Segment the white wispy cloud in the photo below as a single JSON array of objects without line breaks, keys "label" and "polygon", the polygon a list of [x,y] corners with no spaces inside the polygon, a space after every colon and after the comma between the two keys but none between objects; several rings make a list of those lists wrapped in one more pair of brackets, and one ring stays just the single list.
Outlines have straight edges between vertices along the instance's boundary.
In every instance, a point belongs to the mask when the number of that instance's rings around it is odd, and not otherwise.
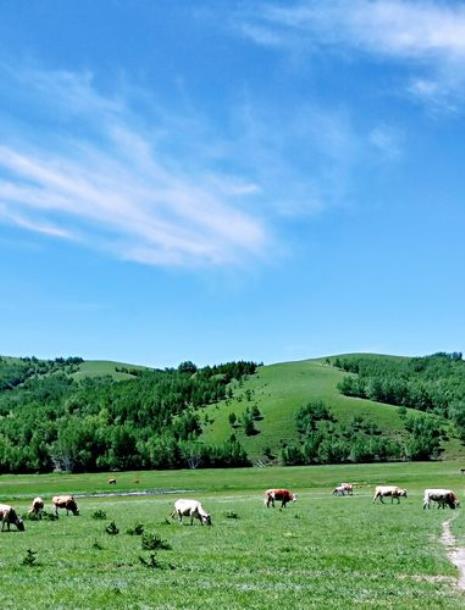
[{"label": "white wispy cloud", "polygon": [[300,47],[310,52],[322,49],[367,54],[380,58],[405,61],[419,70],[427,71],[427,75],[414,74],[406,89],[413,95],[438,105],[451,106],[450,96],[463,91],[465,83],[465,7],[462,3],[450,2],[434,2],[426,0],[353,0],[302,0],[294,3],[260,3],[240,21],[242,33],[256,43],[267,46]]},{"label": "white wispy cloud", "polygon": [[155,265],[234,264],[251,255],[261,257],[269,243],[268,229],[263,219],[244,208],[244,199],[258,191],[257,185],[239,177],[212,172],[209,166],[182,167],[182,158],[178,159],[179,148],[166,153],[148,128],[141,127],[125,101],[102,95],[95,89],[91,75],[28,70],[14,75],[14,87],[26,86],[30,104],[44,105],[47,120],[40,126],[25,122],[0,144],[0,221],[53,237],[72,240],[87,246],[112,252],[120,258]]}]

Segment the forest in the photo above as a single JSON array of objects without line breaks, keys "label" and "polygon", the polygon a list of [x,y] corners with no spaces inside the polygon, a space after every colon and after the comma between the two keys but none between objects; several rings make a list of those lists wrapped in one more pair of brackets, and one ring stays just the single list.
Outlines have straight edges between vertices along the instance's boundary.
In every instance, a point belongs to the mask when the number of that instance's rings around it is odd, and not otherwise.
[{"label": "forest", "polygon": [[252,362],[233,362],[199,369],[191,362],[181,363],[177,369],[125,369],[133,378],[117,382],[111,376],[87,377],[77,381],[72,377],[82,359],[74,358],[40,361],[34,358],[10,359],[0,358],[0,472],[22,473],[64,470],[72,472],[159,468],[241,466],[250,465],[247,455],[235,437],[217,447],[197,442],[202,426],[202,406],[225,398],[228,383],[254,373],[257,365]]},{"label": "forest", "polygon": [[407,407],[434,414],[451,421],[455,426],[462,440],[465,441],[465,363],[460,352],[439,352],[430,356],[409,358],[401,358],[378,356],[365,356],[361,355],[338,357],[331,360],[331,364],[348,373],[338,387],[341,392],[348,396],[355,396],[398,406],[404,414]]}]

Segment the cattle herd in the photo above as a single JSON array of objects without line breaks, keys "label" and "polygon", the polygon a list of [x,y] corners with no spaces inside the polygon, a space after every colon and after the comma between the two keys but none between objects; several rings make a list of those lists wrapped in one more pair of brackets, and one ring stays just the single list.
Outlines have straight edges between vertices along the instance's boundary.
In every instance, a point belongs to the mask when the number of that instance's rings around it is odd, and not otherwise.
[{"label": "cattle herd", "polygon": [[[212,525],[211,515],[205,510],[199,501],[190,499],[177,499],[170,517],[182,523],[184,517],[188,517],[192,526],[195,518],[203,525]],[[443,508],[447,506],[452,509],[458,508],[460,504],[459,499],[451,489],[425,489],[423,500],[423,509],[430,509],[433,502],[437,504],[437,508]],[[281,502],[281,508],[285,508],[287,504],[297,500],[297,495],[286,488],[273,488],[265,491],[264,503],[267,508],[275,506],[275,502]],[[0,519],[2,524],[1,531],[3,532],[6,527],[9,531],[12,524],[19,531],[25,531],[24,521],[12,506],[5,504],[0,504]],[[395,499],[399,504],[401,496],[407,498],[407,490],[394,485],[382,485],[376,487],[373,499],[374,504],[378,501],[384,504],[384,498],[391,498],[391,504]],[[67,516],[71,512],[75,517],[80,514],[76,500],[73,495],[60,495],[52,497],[52,505],[54,513],[58,519],[58,509],[66,510]],[[27,514],[41,520],[46,505],[41,497],[35,497]],[[354,495],[354,485],[350,483],[341,483],[333,489],[332,494],[337,496]],[[108,483],[115,484],[117,480],[111,479]]]}]

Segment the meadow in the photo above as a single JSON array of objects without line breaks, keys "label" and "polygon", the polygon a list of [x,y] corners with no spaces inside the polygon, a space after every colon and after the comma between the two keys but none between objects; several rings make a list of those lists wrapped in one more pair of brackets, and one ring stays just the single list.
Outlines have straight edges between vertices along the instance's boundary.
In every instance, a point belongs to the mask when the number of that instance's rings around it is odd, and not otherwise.
[{"label": "meadow", "polygon": [[[117,486],[108,486],[106,474],[10,476],[0,476],[0,501],[11,503],[23,514],[34,495],[42,495],[50,512],[50,497],[58,492],[76,492],[81,511],[80,517],[61,515],[58,521],[26,522],[26,532],[1,533],[0,597],[3,608],[185,608],[273,608],[280,606],[299,608],[464,608],[465,596],[456,587],[457,570],[449,561],[440,540],[443,520],[453,517],[452,530],[463,542],[465,522],[460,511],[422,511],[422,489],[429,486],[451,486],[462,496],[464,476],[459,473],[460,462],[436,462],[279,468],[132,472],[111,474],[117,478]],[[177,496],[199,498],[213,517],[213,528],[174,524],[168,516]],[[373,505],[371,501],[373,486],[382,483],[394,483],[407,487],[410,496],[400,504]],[[263,490],[271,486],[287,486],[298,493],[298,501],[284,510],[263,507]],[[141,537],[126,532],[140,522],[148,534],[157,534],[170,545],[170,550],[143,550]],[[332,497],[330,489],[343,480],[357,483],[355,497]],[[146,489],[156,495],[98,497],[97,493],[140,493]],[[36,553],[33,565],[23,564],[29,548]],[[111,536],[104,529],[113,520],[120,532]],[[105,519],[93,519],[95,511],[105,511]]]}]

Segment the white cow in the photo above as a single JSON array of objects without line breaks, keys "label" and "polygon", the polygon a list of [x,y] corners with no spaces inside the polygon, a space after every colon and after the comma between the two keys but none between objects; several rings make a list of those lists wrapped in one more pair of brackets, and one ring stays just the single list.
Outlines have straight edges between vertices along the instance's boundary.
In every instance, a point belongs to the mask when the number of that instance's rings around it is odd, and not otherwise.
[{"label": "white cow", "polygon": [[338,485],[340,486],[335,487],[332,493],[334,495],[341,495],[343,496],[347,494],[345,493],[348,493],[346,489],[343,485]]},{"label": "white cow", "polygon": [[454,509],[460,506],[459,499],[453,491],[449,489],[425,489],[424,496],[423,509],[430,509],[431,502],[437,502],[439,508],[445,508],[446,504],[452,509]]},{"label": "white cow", "polygon": [[397,499],[397,502],[400,503],[400,497],[407,497],[407,490],[396,486],[377,486],[375,489],[375,493],[373,498],[373,502],[376,502],[377,499],[379,499],[381,503],[384,503],[383,498],[386,497],[391,497],[391,503],[393,503],[394,498]]},{"label": "white cow", "polygon": [[198,519],[202,525],[212,525],[211,517],[204,509],[199,501],[190,499],[178,499],[174,505],[174,509],[171,515],[172,518],[178,518],[181,524],[184,516],[190,517],[190,524],[193,525],[194,518]]}]

